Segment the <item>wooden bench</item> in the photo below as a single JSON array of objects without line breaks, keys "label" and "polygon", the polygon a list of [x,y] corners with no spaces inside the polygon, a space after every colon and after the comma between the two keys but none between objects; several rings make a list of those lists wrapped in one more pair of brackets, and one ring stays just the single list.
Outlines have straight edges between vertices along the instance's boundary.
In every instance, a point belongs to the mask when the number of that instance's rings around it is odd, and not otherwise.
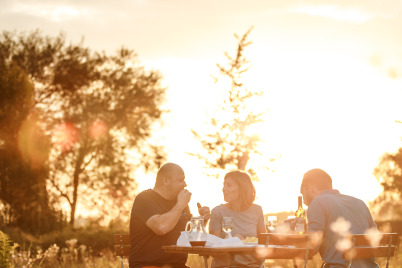
[{"label": "wooden bench", "polygon": [[130,235],[128,234],[114,234],[114,247],[116,256],[119,256],[121,260],[121,267],[124,268],[123,261],[124,257],[128,257],[130,253],[131,246],[130,241]]},{"label": "wooden bench", "polygon": [[350,267],[354,259],[363,259],[381,257],[387,257],[386,267],[388,268],[390,258],[394,256],[396,248],[399,243],[399,237],[397,233],[379,233],[377,234],[356,234],[348,236],[352,244],[350,249],[346,250],[344,253],[344,258],[348,260],[348,267]]},{"label": "wooden bench", "polygon": [[258,236],[258,244],[267,246],[272,245],[281,246],[293,246],[297,248],[302,249],[306,253],[303,253],[304,267],[306,267],[308,260],[311,260],[313,256],[313,252],[311,246],[311,236],[304,234],[290,234],[268,233],[260,233]]}]

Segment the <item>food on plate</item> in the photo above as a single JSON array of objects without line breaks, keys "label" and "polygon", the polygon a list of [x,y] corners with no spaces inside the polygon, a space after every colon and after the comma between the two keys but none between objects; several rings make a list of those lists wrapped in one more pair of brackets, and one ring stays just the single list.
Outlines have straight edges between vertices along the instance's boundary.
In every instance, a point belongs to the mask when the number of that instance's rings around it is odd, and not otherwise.
[{"label": "food on plate", "polygon": [[247,237],[241,241],[247,243],[256,242],[254,243],[258,242],[258,238],[256,237]]}]

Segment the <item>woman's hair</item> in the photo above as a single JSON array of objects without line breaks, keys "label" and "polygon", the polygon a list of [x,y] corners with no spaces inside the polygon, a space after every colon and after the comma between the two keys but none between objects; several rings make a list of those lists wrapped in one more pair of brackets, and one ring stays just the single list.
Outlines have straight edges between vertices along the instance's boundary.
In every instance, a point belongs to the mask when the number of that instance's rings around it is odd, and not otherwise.
[{"label": "woman's hair", "polygon": [[249,208],[253,203],[255,199],[256,193],[256,191],[249,174],[243,171],[235,170],[237,171],[233,171],[229,172],[225,175],[224,180],[231,178],[229,179],[231,179],[238,184],[239,188],[240,209],[242,211],[243,211]]}]

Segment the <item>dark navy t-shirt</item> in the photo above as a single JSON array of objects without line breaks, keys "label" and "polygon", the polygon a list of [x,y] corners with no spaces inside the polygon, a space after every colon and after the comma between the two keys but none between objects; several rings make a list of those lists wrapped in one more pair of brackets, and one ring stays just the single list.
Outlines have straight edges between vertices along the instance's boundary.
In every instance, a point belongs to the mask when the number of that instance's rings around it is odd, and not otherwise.
[{"label": "dark navy t-shirt", "polygon": [[156,235],[146,224],[147,220],[151,217],[157,214],[161,215],[171,210],[176,203],[176,200],[167,200],[152,189],[148,189],[137,195],[134,201],[131,212],[130,223],[130,233],[131,247],[129,260],[130,268],[136,268],[146,266],[158,266],[169,265],[174,268],[184,268],[187,260],[187,254],[175,254],[165,253],[161,247],[168,245],[175,245],[180,235],[181,231],[184,231],[186,224],[191,218],[190,211],[188,205],[183,211],[181,217],[176,225],[171,231],[164,235]]}]

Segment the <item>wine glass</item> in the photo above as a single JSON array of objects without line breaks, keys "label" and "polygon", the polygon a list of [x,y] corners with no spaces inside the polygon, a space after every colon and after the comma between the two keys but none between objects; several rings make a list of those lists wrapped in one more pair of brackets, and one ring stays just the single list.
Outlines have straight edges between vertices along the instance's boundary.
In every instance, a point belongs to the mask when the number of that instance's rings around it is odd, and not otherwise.
[{"label": "wine glass", "polygon": [[268,232],[274,232],[277,225],[277,216],[268,216],[266,225],[267,231]]},{"label": "wine glass", "polygon": [[233,228],[233,218],[231,217],[223,217],[222,222],[222,228],[225,233],[226,233],[226,237],[224,238],[231,238],[231,232]]}]

